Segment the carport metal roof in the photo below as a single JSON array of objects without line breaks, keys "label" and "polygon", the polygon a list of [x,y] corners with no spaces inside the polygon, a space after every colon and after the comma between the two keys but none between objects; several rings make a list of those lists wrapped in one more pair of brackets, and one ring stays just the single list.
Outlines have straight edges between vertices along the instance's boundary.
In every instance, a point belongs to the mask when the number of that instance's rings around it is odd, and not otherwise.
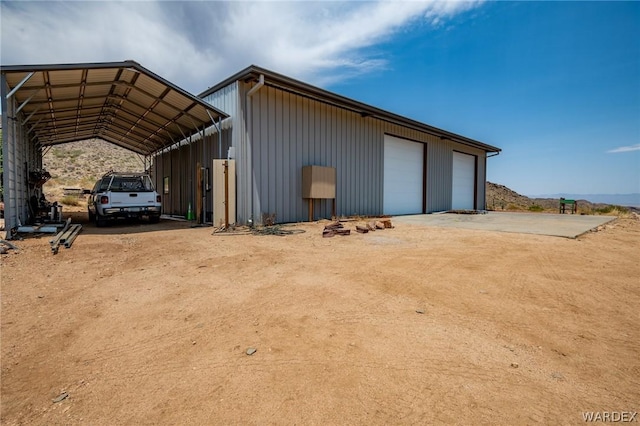
[{"label": "carport metal roof", "polygon": [[200,131],[220,120],[228,117],[225,113],[155,74],[133,61],[122,62],[49,65],[28,65],[2,66],[1,70],[9,87],[7,98],[14,96],[18,105],[17,112],[22,111],[24,117],[18,123],[26,128],[31,140],[45,146],[96,138],[101,139],[143,155],[149,155]]}]

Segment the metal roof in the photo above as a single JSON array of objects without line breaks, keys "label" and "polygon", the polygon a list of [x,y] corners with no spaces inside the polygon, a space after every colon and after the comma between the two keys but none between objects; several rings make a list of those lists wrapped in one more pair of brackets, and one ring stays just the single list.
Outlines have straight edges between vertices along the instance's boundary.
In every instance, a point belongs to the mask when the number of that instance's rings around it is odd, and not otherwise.
[{"label": "metal roof", "polygon": [[373,117],[378,119],[407,127],[431,134],[440,138],[449,140],[484,150],[486,152],[501,152],[500,148],[444,130],[380,109],[294,79],[257,66],[252,65],[201,93],[199,97],[203,98],[238,80],[247,82],[253,80],[257,81],[260,74],[264,75],[265,85],[277,88],[328,104],[333,105],[353,111],[364,117]]},{"label": "metal roof", "polygon": [[24,117],[18,122],[26,128],[30,138],[44,146],[97,138],[101,139],[143,155],[148,155],[200,131],[217,121],[228,117],[225,113],[155,74],[133,61],[122,62],[49,65],[26,65],[2,66],[1,70],[9,87],[7,97],[14,96]]}]

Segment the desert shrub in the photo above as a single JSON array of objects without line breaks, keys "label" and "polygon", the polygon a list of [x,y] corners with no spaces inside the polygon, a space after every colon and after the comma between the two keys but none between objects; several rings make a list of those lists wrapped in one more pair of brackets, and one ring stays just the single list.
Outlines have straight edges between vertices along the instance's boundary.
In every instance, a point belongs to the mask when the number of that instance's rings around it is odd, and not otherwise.
[{"label": "desert shrub", "polygon": [[541,206],[536,204],[529,206],[528,210],[534,212],[540,212],[544,210],[545,209]]},{"label": "desert shrub", "polygon": [[85,176],[81,179],[80,184],[81,187],[86,188],[92,188],[95,183],[97,179],[98,178],[91,175],[87,176]]},{"label": "desert shrub", "polygon": [[621,206],[613,205],[608,205],[603,207],[594,209],[594,213],[604,215],[624,215],[629,213],[629,209],[625,207]]},{"label": "desert shrub", "polygon": [[521,207],[512,203],[511,203],[507,205],[506,210],[516,211],[517,210],[522,210]]},{"label": "desert shrub", "polygon": [[493,199],[489,200],[486,201],[486,206],[487,210],[494,211],[501,210],[505,210],[506,204],[504,200],[500,199],[496,200],[494,197]]},{"label": "desert shrub", "polygon": [[603,206],[601,205],[592,207],[584,205],[580,207],[580,214],[593,215],[598,215],[615,216],[621,218],[631,218],[635,217],[633,211],[627,207],[615,205],[607,205]]},{"label": "desert shrub", "polygon": [[77,197],[72,195],[68,195],[63,197],[60,201],[63,205],[72,206],[77,206],[79,205],[79,201]]},{"label": "desert shrub", "polygon": [[595,214],[593,210],[590,206],[586,206],[583,204],[584,205],[580,205],[578,210],[581,215],[591,215]]},{"label": "desert shrub", "polygon": [[606,214],[612,212],[613,208],[613,206],[611,205],[607,205],[607,206],[593,209],[595,210],[593,211],[598,214]]}]

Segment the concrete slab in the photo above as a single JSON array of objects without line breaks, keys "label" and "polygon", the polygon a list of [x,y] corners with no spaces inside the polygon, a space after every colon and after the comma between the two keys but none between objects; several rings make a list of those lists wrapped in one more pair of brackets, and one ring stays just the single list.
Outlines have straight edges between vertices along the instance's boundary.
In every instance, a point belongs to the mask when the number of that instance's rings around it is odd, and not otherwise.
[{"label": "concrete slab", "polygon": [[399,223],[405,223],[430,226],[485,230],[503,232],[522,233],[574,238],[617,218],[613,216],[601,216],[558,214],[532,213],[488,212],[484,214],[462,214],[444,213],[420,215],[394,216],[393,221]]}]

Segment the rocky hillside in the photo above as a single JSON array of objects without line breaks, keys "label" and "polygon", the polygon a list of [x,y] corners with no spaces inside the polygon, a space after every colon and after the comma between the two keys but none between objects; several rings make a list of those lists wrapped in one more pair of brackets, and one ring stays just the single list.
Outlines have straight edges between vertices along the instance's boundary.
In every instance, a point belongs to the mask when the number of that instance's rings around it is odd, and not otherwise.
[{"label": "rocky hillside", "polygon": [[[551,198],[530,198],[520,194],[503,185],[487,182],[486,187],[486,204],[488,210],[497,210],[543,212],[558,213],[559,199]],[[599,203],[592,203],[586,200],[578,200],[578,212],[585,214],[623,214],[636,209]]]},{"label": "rocky hillside", "polygon": [[46,153],[43,159],[43,167],[53,176],[44,186],[45,196],[51,201],[56,201],[62,194],[62,188],[68,187],[85,188],[92,188],[98,178],[110,170],[125,171],[142,171],[144,167],[142,161],[137,154],[109,143],[99,140],[84,141],[54,146]]},{"label": "rocky hillside", "polygon": [[527,210],[531,209],[534,210],[540,207],[544,210],[557,210],[559,200],[555,199],[533,199],[518,193],[503,185],[487,182],[486,187],[486,196],[487,208],[491,210]]}]

